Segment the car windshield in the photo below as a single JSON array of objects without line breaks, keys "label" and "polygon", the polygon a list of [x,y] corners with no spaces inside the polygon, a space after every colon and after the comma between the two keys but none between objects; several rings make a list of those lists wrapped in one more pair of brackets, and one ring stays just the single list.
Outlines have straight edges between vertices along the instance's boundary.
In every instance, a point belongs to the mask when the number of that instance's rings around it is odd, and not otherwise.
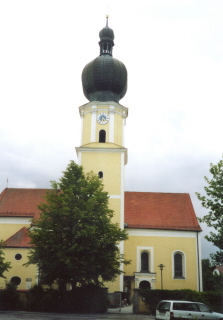
[{"label": "car windshield", "polygon": [[201,312],[209,312],[210,314],[211,311],[206,305],[202,304],[198,304],[198,306]]},{"label": "car windshield", "polygon": [[170,311],[170,302],[161,302],[158,306],[158,308],[156,309],[161,310]]}]

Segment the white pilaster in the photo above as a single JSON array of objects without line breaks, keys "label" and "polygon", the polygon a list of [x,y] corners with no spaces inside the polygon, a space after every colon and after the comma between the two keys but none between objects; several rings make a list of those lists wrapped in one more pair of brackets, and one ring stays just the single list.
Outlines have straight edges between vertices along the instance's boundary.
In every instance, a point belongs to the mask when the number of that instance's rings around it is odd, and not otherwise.
[{"label": "white pilaster", "polygon": [[114,106],[110,106],[109,113],[110,120],[109,125],[109,141],[110,143],[114,143]]},{"label": "white pilaster", "polygon": [[91,142],[96,142],[96,120],[97,112],[97,108],[96,106],[92,106],[91,122]]}]

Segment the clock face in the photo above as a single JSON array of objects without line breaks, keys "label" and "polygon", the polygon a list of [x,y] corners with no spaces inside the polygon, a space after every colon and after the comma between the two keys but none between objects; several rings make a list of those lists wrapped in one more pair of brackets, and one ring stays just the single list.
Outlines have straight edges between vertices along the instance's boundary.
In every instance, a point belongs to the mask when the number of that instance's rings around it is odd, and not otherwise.
[{"label": "clock face", "polygon": [[103,124],[107,124],[109,120],[109,115],[105,113],[101,113],[97,115],[97,119],[98,123]]}]

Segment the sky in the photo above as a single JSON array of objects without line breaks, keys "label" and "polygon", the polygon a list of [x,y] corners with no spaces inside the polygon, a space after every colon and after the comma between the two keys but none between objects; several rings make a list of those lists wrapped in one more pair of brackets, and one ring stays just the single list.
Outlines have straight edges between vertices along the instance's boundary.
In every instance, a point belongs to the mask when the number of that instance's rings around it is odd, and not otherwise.
[{"label": "sky", "polygon": [[[0,163],[0,192],[7,188],[49,188],[52,180],[58,181],[71,159],[77,161],[75,147],[80,146],[80,135],[81,125],[78,107],[88,102],[82,91],[81,74],[84,66],[99,55],[99,32],[106,24],[105,16],[109,14],[109,27],[113,29],[115,34],[113,56],[124,63],[128,71],[128,91],[120,103],[129,109],[125,130],[125,145],[128,149],[128,163],[125,170],[125,191],[171,192],[189,193],[197,216],[202,217],[207,212],[196,197],[195,192],[204,194],[205,176],[211,177],[209,172],[210,163],[217,164],[222,157],[223,115],[223,82],[223,0],[140,0],[136,1],[118,0],[84,0],[80,1],[70,0],[0,0],[0,7]],[[202,258],[208,258],[210,253],[215,251],[214,246],[203,238],[211,230],[202,223]]]}]

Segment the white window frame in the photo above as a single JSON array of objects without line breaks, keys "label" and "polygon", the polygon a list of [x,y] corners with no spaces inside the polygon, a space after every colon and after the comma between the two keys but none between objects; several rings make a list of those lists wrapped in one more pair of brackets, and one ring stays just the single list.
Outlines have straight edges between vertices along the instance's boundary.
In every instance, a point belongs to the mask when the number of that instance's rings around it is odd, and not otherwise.
[{"label": "white window frame", "polygon": [[148,258],[149,260],[149,264],[148,266],[149,270],[151,273],[154,272],[154,248],[152,247],[145,247],[137,246],[137,255],[136,259],[137,263],[136,268],[137,268],[137,272],[140,272],[141,270],[141,256],[142,252],[147,252],[149,256]]}]

